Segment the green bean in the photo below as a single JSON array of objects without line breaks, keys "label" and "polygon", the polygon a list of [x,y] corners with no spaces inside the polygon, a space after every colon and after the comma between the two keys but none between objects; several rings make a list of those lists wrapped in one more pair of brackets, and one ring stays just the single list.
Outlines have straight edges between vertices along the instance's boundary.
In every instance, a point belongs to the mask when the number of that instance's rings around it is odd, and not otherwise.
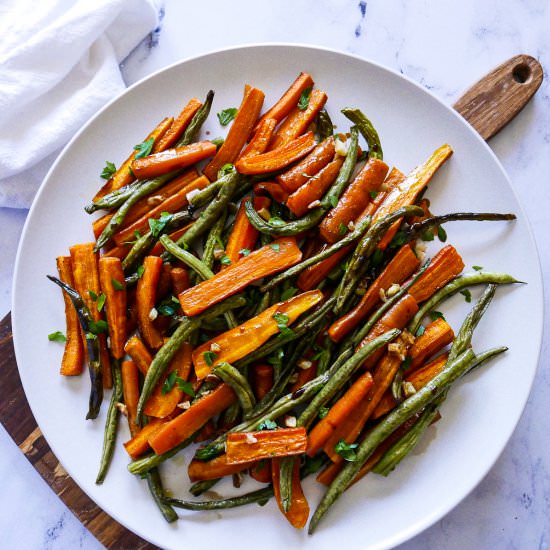
[{"label": "green bean", "polygon": [[457,293],[464,288],[475,285],[492,283],[497,284],[504,284],[521,283],[510,275],[504,273],[482,272],[473,272],[462,275],[454,279],[434,294],[430,299],[425,302],[413,318],[409,324],[408,329],[412,334],[416,334],[424,316],[441,302]]},{"label": "green bean", "polygon": [[197,511],[210,510],[219,510],[232,508],[254,503],[263,504],[273,496],[273,488],[270,486],[246,494],[230,498],[204,501],[188,501],[172,498],[165,499],[166,503],[172,506],[189,510]]},{"label": "green bean", "polygon": [[210,489],[219,482],[221,478],[216,478],[218,479],[203,480],[196,482],[190,487],[189,492],[194,496],[199,496]]},{"label": "green bean", "polygon": [[294,464],[296,457],[292,456],[287,456],[282,459],[280,463],[280,477],[279,482],[280,496],[282,507],[285,513],[289,512],[292,500],[292,483]]},{"label": "green bean", "polygon": [[205,206],[211,202],[216,196],[221,188],[223,184],[223,180],[219,179],[209,184],[207,187],[206,187],[198,191],[192,195],[189,199],[189,205],[191,210],[194,211]]},{"label": "green bean", "polygon": [[177,147],[188,145],[196,141],[201,128],[208,116],[211,108],[214,96],[214,90],[209,90],[202,106],[197,111],[180,139],[177,143]]},{"label": "green bean", "polygon": [[331,119],[327,111],[324,109],[319,112],[317,119],[317,132],[319,136],[320,141],[326,139],[334,134],[334,127]]},{"label": "green bean", "polygon": [[429,382],[421,389],[399,405],[374,427],[356,449],[356,461],[348,462],[330,485],[313,515],[309,525],[309,534],[313,533],[321,520],[335,501],[340,497],[356,476],[361,468],[382,441],[388,437],[402,424],[433,401],[455,381],[466,373],[476,356],[470,348],[451,363],[447,364],[443,371]]},{"label": "green bean", "polygon": [[89,214],[91,214],[98,210],[105,209],[113,209],[122,205],[131,195],[137,189],[142,185],[143,181],[133,181],[133,182],[102,197],[96,201],[84,207],[85,211]]},{"label": "green bean", "polygon": [[99,471],[96,480],[96,484],[102,484],[105,478],[111,462],[115,447],[117,433],[119,413],[118,404],[123,400],[122,385],[122,380],[120,366],[120,361],[117,359],[112,359],[111,366],[113,384],[113,388],[111,398],[108,409],[107,414],[104,433],[104,439]]},{"label": "green bean", "polygon": [[204,264],[211,269],[213,268],[215,258],[214,254],[217,246],[221,241],[221,237],[227,218],[227,208],[221,214],[212,227],[209,233],[205,243],[202,258]]},{"label": "green bean", "polygon": [[98,416],[103,398],[103,367],[100,354],[99,341],[97,335],[90,329],[93,325],[93,319],[88,308],[79,293],[71,287],[54,276],[47,275],[47,278],[62,288],[70,299],[76,311],[80,325],[86,337],[89,367],[89,373],[91,384],[88,412],[85,419],[94,419]]},{"label": "green bean", "polygon": [[177,520],[178,518],[177,514],[170,504],[167,503],[158,469],[155,468],[147,472],[146,476],[149,489],[160,511],[167,522],[171,523]]},{"label": "green bean", "polygon": [[397,329],[393,329],[372,340],[362,347],[340,367],[337,370],[332,368],[327,372],[329,379],[327,383],[315,396],[298,418],[297,425],[302,426],[307,428],[318,415],[320,408],[324,406],[345,384],[361,366],[366,359],[376,350],[395,339],[402,332]]},{"label": "green bean", "polygon": [[361,130],[360,131],[368,145],[368,157],[371,158],[383,159],[383,153],[380,140],[377,131],[367,117],[358,109],[345,108],[340,111]]},{"label": "green bean", "polygon": [[246,419],[252,410],[255,404],[255,398],[251,388],[246,378],[237,369],[227,362],[222,362],[213,369],[213,373],[215,374],[233,389],[238,399],[243,412],[244,419]]},{"label": "green bean", "polygon": [[371,220],[370,216],[366,216],[358,221],[353,231],[349,232],[345,237],[320,252],[301,262],[291,267],[282,273],[278,275],[261,287],[261,291],[265,292],[273,288],[282,282],[300,273],[307,268],[331,256],[339,250],[360,238],[363,233],[367,230],[370,224]]}]

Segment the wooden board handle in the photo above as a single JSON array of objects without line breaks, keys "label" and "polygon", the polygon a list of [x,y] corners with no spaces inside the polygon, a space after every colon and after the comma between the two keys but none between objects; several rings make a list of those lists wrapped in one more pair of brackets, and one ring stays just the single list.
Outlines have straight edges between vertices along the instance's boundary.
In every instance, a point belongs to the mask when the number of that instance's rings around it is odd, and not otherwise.
[{"label": "wooden board handle", "polygon": [[513,57],[500,65],[467,90],[464,94],[453,106],[477,131],[486,140],[494,136],[520,112],[541,85],[543,78],[543,69],[539,62],[533,57],[521,54]]}]

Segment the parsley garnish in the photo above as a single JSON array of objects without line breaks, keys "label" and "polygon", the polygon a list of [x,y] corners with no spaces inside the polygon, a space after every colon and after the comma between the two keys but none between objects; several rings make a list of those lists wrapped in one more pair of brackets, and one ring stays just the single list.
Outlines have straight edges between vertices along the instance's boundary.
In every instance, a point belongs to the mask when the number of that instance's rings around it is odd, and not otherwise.
[{"label": "parsley garnish", "polygon": [[176,371],[171,371],[168,375],[165,380],[161,389],[162,396],[163,395],[164,395],[171,391],[175,384],[177,373]]},{"label": "parsley garnish", "polygon": [[278,428],[278,427],[277,423],[272,420],[268,419],[258,425],[256,429],[259,431],[264,430],[273,430]]},{"label": "parsley garnish", "polygon": [[223,144],[225,140],[224,139],[224,138],[219,137],[211,140],[210,141],[219,149]]},{"label": "parsley garnish", "polygon": [[346,461],[351,462],[355,462],[357,459],[357,454],[355,450],[358,446],[358,443],[354,443],[348,444],[342,439],[335,445],[334,449],[336,453],[343,457]]},{"label": "parsley garnish", "polygon": [[322,419],[326,417],[330,409],[327,407],[321,407],[319,411],[318,416],[321,420]]},{"label": "parsley garnish", "polygon": [[152,236],[156,238],[163,232],[167,225],[173,218],[173,214],[166,212],[162,212],[158,219],[149,219],[149,226],[151,230]]},{"label": "parsley garnish", "polygon": [[48,336],[48,340],[62,343],[66,342],[66,338],[64,334],[60,331],[56,331],[54,332],[49,334]]},{"label": "parsley garnish", "polygon": [[483,270],[483,267],[481,266],[475,265],[471,267],[476,271],[480,271]]},{"label": "parsley garnish", "polygon": [[430,317],[432,321],[434,321],[441,318],[441,319],[445,320],[445,318],[443,314],[439,311],[431,311],[429,314]]},{"label": "parsley garnish", "polygon": [[93,302],[97,301],[98,296],[94,291],[90,290],[88,290],[88,293]]},{"label": "parsley garnish", "polygon": [[373,200],[377,197],[378,193],[377,191],[370,191],[369,193],[371,200]]},{"label": "parsley garnish", "polygon": [[432,231],[430,230],[426,230],[421,236],[422,240],[425,241],[433,241],[435,237]]},{"label": "parsley garnish", "polygon": [[298,291],[298,289],[294,287],[289,287],[282,292],[281,296],[281,300],[284,301],[289,299],[293,297]]},{"label": "parsley garnish", "polygon": [[471,303],[472,299],[472,297],[471,293],[469,289],[463,289],[465,290],[461,290],[460,293],[461,294],[465,297],[465,301],[468,303]]},{"label": "parsley garnish", "polygon": [[240,248],[239,254],[243,256],[248,256],[251,252],[250,250],[246,248],[242,248],[241,250]]},{"label": "parsley garnish", "polygon": [[106,321],[102,320],[97,320],[99,321],[90,321],[89,325],[90,331],[93,335],[96,335],[107,332],[108,328],[108,325]]},{"label": "parsley garnish", "polygon": [[124,290],[124,284],[121,283],[117,280],[113,278],[111,280],[113,288],[118,291],[120,291]]},{"label": "parsley garnish", "polygon": [[106,297],[104,293],[101,293],[98,297],[96,307],[97,307],[97,311],[100,312],[102,311],[105,304],[106,298]]},{"label": "parsley garnish", "polygon": [[175,314],[176,312],[176,308],[174,304],[168,303],[161,303],[157,308],[158,313],[164,316],[171,316]]},{"label": "parsley garnish", "polygon": [[231,172],[234,168],[234,165],[230,163],[227,163],[222,166],[218,172],[218,178],[220,178],[226,175]]},{"label": "parsley garnish", "polygon": [[214,362],[217,357],[216,353],[212,351],[208,351],[203,353],[203,357],[205,361],[208,366],[212,366]]},{"label": "parsley garnish", "polygon": [[305,89],[304,89],[300,96],[297,106],[299,110],[306,110],[309,104],[309,101],[312,89],[313,88],[309,87]]},{"label": "parsley garnish", "polygon": [[102,178],[108,180],[113,176],[116,171],[116,167],[115,164],[109,161],[106,161],[106,166],[104,167],[102,172],[100,176]]},{"label": "parsley garnish", "polygon": [[284,353],[282,349],[279,348],[279,349],[269,356],[267,358],[267,362],[275,367],[279,367],[282,366],[282,361],[284,357]]},{"label": "parsley garnish", "polygon": [[417,338],[418,337],[424,334],[425,330],[425,327],[422,325],[421,324],[416,333]]},{"label": "parsley garnish", "polygon": [[276,243],[271,243],[270,246],[274,251],[279,252],[280,250],[280,244]]},{"label": "parsley garnish", "polygon": [[220,262],[225,265],[230,265],[231,263],[231,259],[226,255],[225,255],[221,257]]},{"label": "parsley garnish", "polygon": [[398,231],[393,238],[389,245],[389,248],[396,248],[401,246],[407,242],[407,236],[405,232],[403,231]]},{"label": "parsley garnish", "polygon": [[276,322],[279,330],[281,334],[285,335],[286,334],[293,334],[293,331],[287,326],[289,321],[288,315],[277,312],[272,317]]},{"label": "parsley garnish", "polygon": [[154,142],[154,138],[152,137],[141,143],[134,146],[134,148],[137,152],[134,159],[139,159],[145,157],[149,155],[152,149]]},{"label": "parsley garnish", "polygon": [[346,234],[348,229],[347,228],[345,224],[341,223],[340,223],[338,227],[339,236],[340,235],[344,235]]},{"label": "parsley garnish", "polygon": [[442,226],[439,226],[438,229],[437,233],[438,237],[441,242],[446,242],[447,238],[447,234],[445,230]]},{"label": "parsley garnish", "polygon": [[331,197],[330,195],[329,201],[331,205],[333,208],[337,206],[338,202],[338,197],[337,197],[333,195]]},{"label": "parsley garnish", "polygon": [[138,266],[138,267],[136,271],[138,278],[141,278],[143,276],[145,269],[146,268],[142,265]]},{"label": "parsley garnish", "polygon": [[235,108],[227,108],[218,113],[217,112],[217,116],[221,125],[224,126],[228,125],[235,117],[239,109]]},{"label": "parsley garnish", "polygon": [[195,397],[195,393],[193,389],[193,386],[191,382],[186,381],[179,377],[176,378],[176,383],[179,389],[184,393],[191,397]]}]

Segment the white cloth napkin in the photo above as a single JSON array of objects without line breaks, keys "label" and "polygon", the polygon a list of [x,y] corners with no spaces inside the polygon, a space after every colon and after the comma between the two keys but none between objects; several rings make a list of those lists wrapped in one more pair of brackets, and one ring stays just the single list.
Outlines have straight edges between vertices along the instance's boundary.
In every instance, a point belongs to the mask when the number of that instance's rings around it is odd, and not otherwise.
[{"label": "white cloth napkin", "polygon": [[0,41],[0,207],[28,208],[40,183],[59,151],[82,125],[101,107],[126,87],[118,65],[130,52],[158,23],[158,13],[163,0],[1,0],[0,5],[0,19],[3,29]]}]

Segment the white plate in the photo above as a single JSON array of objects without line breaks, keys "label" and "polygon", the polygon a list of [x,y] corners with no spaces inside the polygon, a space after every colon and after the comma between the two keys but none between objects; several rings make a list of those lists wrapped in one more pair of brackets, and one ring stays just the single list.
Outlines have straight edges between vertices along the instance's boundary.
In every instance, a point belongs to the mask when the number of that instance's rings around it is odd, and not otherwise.
[{"label": "white plate", "polygon": [[[528,225],[501,165],[481,138],[452,110],[416,84],[395,73],[357,57],[307,46],[261,45],[226,50],[184,61],[157,73],[134,86],[96,115],[67,146],[46,178],[31,209],[19,247],[13,290],[13,323],[15,347],[22,382],[32,411],[52,450],[75,481],[107,513],[143,538],[165,548],[227,547],[275,549],[386,548],[404,541],[437,521],[471,491],[493,465],[511,435],[527,399],[537,365],[542,333],[542,285],[536,250]],[[447,141],[456,152],[433,181],[428,192],[435,212],[458,211],[517,212],[517,223],[455,223],[447,226],[449,241],[457,246],[467,264],[510,273],[530,284],[501,289],[473,339],[477,351],[505,343],[511,349],[506,355],[457,384],[443,407],[441,420],[419,449],[386,479],[372,474],[352,488],[334,507],[313,537],[291,529],[271,502],[263,508],[254,505],[221,513],[181,513],[183,519],[172,525],[166,524],[149,495],[145,483],[127,473],[128,459],[120,443],[127,439],[127,426],[123,426],[112,465],[103,487],[94,485],[101,448],[106,406],[97,422],[85,421],[89,384],[87,375],[71,380],[58,375],[63,346],[48,341],[47,334],[64,328],[63,305],[59,289],[45,279],[46,273],[55,273],[55,256],[66,254],[70,244],[92,240],[89,218],[82,209],[100,184],[99,175],[106,159],[119,163],[162,117],[176,113],[191,96],[203,97],[210,88],[217,92],[207,130],[212,138],[225,133],[218,123],[214,113],[239,104],[245,82],[265,90],[268,107],[301,70],[313,73],[317,86],[329,93],[327,108],[342,129],[348,126],[337,113],[344,106],[362,107],[380,132],[386,160],[407,171],[422,161],[437,147]],[[186,457],[180,455],[164,470],[166,485],[177,495],[187,499]],[[448,318],[456,329],[469,307],[460,296],[444,307]],[[321,488],[311,479],[305,487],[312,508],[320,500]],[[225,495],[234,492],[225,484],[216,490]]]}]

